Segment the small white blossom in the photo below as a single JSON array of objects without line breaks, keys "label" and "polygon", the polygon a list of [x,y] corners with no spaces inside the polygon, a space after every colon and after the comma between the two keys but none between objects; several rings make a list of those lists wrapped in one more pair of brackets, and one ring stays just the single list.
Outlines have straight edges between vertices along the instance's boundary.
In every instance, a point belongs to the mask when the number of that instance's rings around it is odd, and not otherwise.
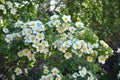
[{"label": "small white blossom", "polygon": [[12,8],[11,10],[11,14],[15,15],[17,11],[15,8]]},{"label": "small white blossom", "polygon": [[53,75],[57,75],[60,71],[55,67],[51,70],[51,71]]},{"label": "small white blossom", "polygon": [[5,40],[8,44],[9,43],[13,40],[14,36],[13,34],[7,34],[5,38]]},{"label": "small white blossom", "polygon": [[66,15],[63,15],[62,20],[63,18],[63,21],[67,23],[67,22],[71,22],[71,17]]},{"label": "small white blossom", "polygon": [[4,10],[5,8],[5,6],[4,5],[0,5],[0,10]]},{"label": "small white blossom", "polygon": [[70,52],[66,52],[64,55],[65,58],[68,59],[72,57],[72,54]]},{"label": "small white blossom", "polygon": [[19,20],[15,23],[14,27],[21,27],[21,26],[23,23],[24,22]]},{"label": "small white blossom", "polygon": [[18,75],[22,74],[22,72],[21,68],[17,67],[15,70],[16,75]]},{"label": "small white blossom", "polygon": [[105,63],[106,58],[102,55],[98,57],[98,61],[102,64],[106,64]]},{"label": "small white blossom", "polygon": [[8,28],[3,28],[3,32],[5,33],[9,33],[9,32]]},{"label": "small white blossom", "polygon": [[51,16],[50,19],[50,20],[54,20],[54,21],[58,19],[59,17],[59,16],[55,14],[56,15]]}]

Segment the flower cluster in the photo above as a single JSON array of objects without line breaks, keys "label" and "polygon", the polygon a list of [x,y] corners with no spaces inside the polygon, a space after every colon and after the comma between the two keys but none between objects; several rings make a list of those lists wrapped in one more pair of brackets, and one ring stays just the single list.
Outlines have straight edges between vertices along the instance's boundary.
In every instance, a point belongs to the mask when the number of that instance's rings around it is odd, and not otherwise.
[{"label": "flower cluster", "polygon": [[[0,2],[3,4],[0,4],[0,10],[4,11],[3,12],[3,14],[6,14],[9,10],[11,14],[14,15],[16,14],[17,10],[16,8],[19,6],[19,3],[16,2],[14,3],[10,1],[1,0]],[[15,5],[15,6],[14,7],[14,5]],[[7,12],[7,10],[8,10],[8,11]]]},{"label": "flower cluster", "polygon": [[[61,61],[61,62],[73,59],[74,58],[83,59],[87,61],[89,63],[95,63],[97,62],[101,64],[104,64],[106,59],[113,53],[112,49],[102,40],[99,40],[99,39],[91,30],[84,26],[85,25],[81,22],[77,22],[73,23],[70,17],[70,16],[65,15],[61,16],[54,14],[56,15],[51,16],[49,21],[44,24],[40,21],[39,20],[35,21],[31,21],[24,23],[24,22],[19,20],[15,23],[14,27],[16,30],[15,32],[11,33],[10,33],[9,29],[5,28],[3,28],[3,32],[7,35],[5,35],[5,40],[10,46],[11,44],[11,43],[17,40],[18,43],[20,39],[23,43],[24,47],[19,46],[18,52],[17,54],[19,58],[26,57],[27,57],[29,61],[36,61],[36,57],[40,57],[39,56],[44,59],[48,59],[56,55],[60,55]],[[56,68],[51,69],[51,71],[48,70],[48,68],[44,68],[44,71],[43,71],[45,75],[42,76],[40,80],[47,80],[48,76],[50,78],[49,80],[53,80],[53,78],[56,78],[56,80],[61,80],[61,75],[59,75],[60,71]],[[94,78],[90,71],[88,71],[84,66],[83,68],[79,68],[79,74],[77,73],[74,74],[73,77],[80,76],[83,78],[88,74],[90,75],[88,78],[88,80],[93,80]],[[16,74],[18,75],[22,73],[21,69],[17,68],[19,69],[15,70]]]},{"label": "flower cluster", "polygon": [[[112,51],[106,43],[102,40],[99,41],[99,40],[95,34],[89,35],[94,39],[96,40],[92,43],[89,43],[91,42],[85,40],[86,35],[87,33],[85,32],[89,31],[88,28],[86,28],[82,22],[76,22],[74,25],[70,23],[72,22],[70,16],[64,15],[63,14],[62,19],[57,15],[53,15],[52,17],[51,15],[50,21],[47,23],[50,28],[51,26],[53,30],[54,28],[54,33],[59,35],[55,36],[56,38],[54,42],[52,43],[54,47],[55,48],[56,48],[63,53],[64,53],[64,57],[67,59],[71,58],[73,53],[74,54],[75,54],[80,57],[82,56],[86,57],[87,61],[92,62],[98,57],[98,62],[102,63],[103,65],[105,62],[105,61],[108,57],[108,55],[112,53]],[[101,51],[102,53],[101,45],[107,50],[104,51],[106,51],[104,55],[100,54]],[[89,37],[88,35],[87,37]]]},{"label": "flower cluster", "polygon": [[59,70],[55,67],[52,68],[51,71],[49,71],[47,66],[44,66],[43,74],[44,74],[46,75],[42,75],[42,77],[38,80],[62,80],[62,75],[61,75]]},{"label": "flower cluster", "polygon": [[19,11],[16,9],[21,8],[27,4],[28,4],[33,1],[20,1],[22,2],[16,1],[10,1],[4,0],[0,0],[0,11],[2,11],[4,15],[5,14],[9,13],[13,15],[14,15]]},{"label": "flower cluster", "polygon": [[28,56],[27,57],[31,62],[31,60],[35,61],[34,53],[33,55],[30,50],[26,49],[21,50],[23,51],[18,52],[18,56],[20,57],[24,56]]},{"label": "flower cluster", "polygon": [[89,71],[84,67],[78,66],[79,72],[75,72],[72,76],[73,79],[78,80],[79,77],[85,78],[83,77],[87,76],[87,80],[96,80],[95,76]]}]

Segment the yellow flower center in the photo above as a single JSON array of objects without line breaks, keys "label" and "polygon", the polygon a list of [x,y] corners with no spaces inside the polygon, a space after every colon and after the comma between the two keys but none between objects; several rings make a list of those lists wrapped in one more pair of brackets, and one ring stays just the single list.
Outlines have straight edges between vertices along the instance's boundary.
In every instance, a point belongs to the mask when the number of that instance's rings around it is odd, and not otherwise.
[{"label": "yellow flower center", "polygon": [[11,37],[6,38],[10,41],[11,39]]},{"label": "yellow flower center", "polygon": [[39,44],[37,41],[35,44],[34,42],[35,46],[36,46],[40,45]]},{"label": "yellow flower center", "polygon": [[33,37],[32,35],[31,40],[34,41],[35,39],[34,35]]},{"label": "yellow flower center", "polygon": [[69,19],[65,17],[64,20],[67,21]]},{"label": "yellow flower center", "polygon": [[34,22],[33,24],[32,22],[31,26],[35,26]]},{"label": "yellow flower center", "polygon": [[68,57],[71,56],[71,53],[67,52],[64,54]]}]

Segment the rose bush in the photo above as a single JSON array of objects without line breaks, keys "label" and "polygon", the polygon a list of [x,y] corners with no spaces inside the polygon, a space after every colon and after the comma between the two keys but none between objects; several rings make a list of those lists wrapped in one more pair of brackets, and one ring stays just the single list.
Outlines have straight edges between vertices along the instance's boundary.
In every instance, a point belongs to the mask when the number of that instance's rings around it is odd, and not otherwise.
[{"label": "rose bush", "polygon": [[[93,80],[98,78],[96,72],[100,70],[102,65],[104,64],[106,59],[113,54],[112,50],[103,40],[99,40],[99,39],[92,30],[84,26],[84,23],[80,22],[73,23],[70,16],[66,15],[58,15],[54,14],[56,15],[51,16],[49,21],[47,22],[42,22],[38,20],[25,22],[20,20],[15,23],[11,31],[8,26],[8,28],[3,28],[4,35],[3,36],[5,41],[5,45],[7,45],[7,49],[9,53],[10,50],[9,56],[5,57],[11,61],[15,61],[15,64],[13,64],[9,71],[10,73],[8,79],[12,78],[13,79],[29,79],[34,80],[32,79],[39,80],[37,79],[44,80],[66,80],[75,79],[80,80],[78,79],[87,80]],[[34,75],[35,74],[34,78],[32,75]]]},{"label": "rose bush", "polygon": [[0,45],[0,78],[4,80],[6,79],[11,80],[22,80],[20,79],[29,80],[62,80],[92,80],[99,79],[99,77],[97,73],[99,71],[104,71],[101,67],[105,62],[106,59],[113,54],[111,49],[103,40],[99,40],[99,39],[92,30],[84,26],[84,23],[77,21],[79,22],[74,22],[71,20],[71,16],[65,15],[58,15],[56,14],[50,17],[50,19],[46,18],[49,16],[45,16],[45,19],[42,19],[43,21],[38,20],[39,15],[38,4],[45,0],[38,1],[36,0],[35,1],[17,0],[0,0]]}]

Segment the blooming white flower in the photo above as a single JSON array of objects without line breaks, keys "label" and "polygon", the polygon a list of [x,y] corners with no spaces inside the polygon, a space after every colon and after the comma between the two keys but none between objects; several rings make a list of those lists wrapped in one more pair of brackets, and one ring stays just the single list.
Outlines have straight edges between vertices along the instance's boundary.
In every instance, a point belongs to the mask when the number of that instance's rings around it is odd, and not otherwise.
[{"label": "blooming white flower", "polygon": [[64,29],[64,31],[68,30],[69,26],[68,24],[64,23],[63,22],[62,26]]},{"label": "blooming white flower", "polygon": [[61,23],[60,24],[60,20],[55,20],[53,24],[57,27],[59,27]]},{"label": "blooming white flower", "polygon": [[22,74],[22,72],[21,68],[17,67],[15,70],[16,75],[18,75]]},{"label": "blooming white flower", "polygon": [[68,59],[72,57],[72,54],[70,52],[66,52],[64,55],[65,58]]},{"label": "blooming white flower", "polygon": [[8,8],[12,8],[12,4],[13,6],[12,2],[9,1],[7,2],[6,3],[8,7]]},{"label": "blooming white flower", "polygon": [[90,49],[87,49],[87,54],[93,53],[93,52],[92,48],[88,48]]},{"label": "blooming white flower", "polygon": [[4,5],[0,5],[0,10],[4,10],[5,8],[5,6]]},{"label": "blooming white flower", "polygon": [[61,45],[66,47],[67,47],[67,48],[71,46],[72,45],[72,41],[70,40],[68,40],[66,41]]},{"label": "blooming white flower", "polygon": [[60,26],[59,28],[58,26],[56,30],[60,33],[64,32],[64,28]]},{"label": "blooming white flower", "polygon": [[87,61],[92,62],[93,61],[93,57],[89,56],[87,57]]},{"label": "blooming white flower", "polygon": [[24,28],[22,32],[22,35],[30,35],[32,33],[32,29],[28,28]]},{"label": "blooming white flower", "polygon": [[31,21],[27,23],[29,26],[29,27],[33,28],[37,26],[37,22],[35,21]]},{"label": "blooming white flower", "polygon": [[12,8],[11,10],[11,14],[15,15],[17,11],[15,8]]},{"label": "blooming white flower", "polygon": [[21,26],[23,23],[24,22],[19,20],[15,23],[14,27],[21,27]]},{"label": "blooming white flower", "polygon": [[76,49],[80,49],[81,47],[80,41],[75,41],[77,42],[73,43],[73,48]]},{"label": "blooming white flower", "polygon": [[61,46],[59,50],[63,52],[64,54],[66,52],[67,48],[65,46]]},{"label": "blooming white flower", "polygon": [[22,57],[23,55],[23,51],[19,51],[21,52],[18,52],[18,57]]},{"label": "blooming white flower", "polygon": [[54,20],[54,21],[58,19],[59,17],[59,16],[55,14],[56,15],[51,16],[50,19],[50,20]]},{"label": "blooming white flower", "polygon": [[23,49],[23,51],[22,51],[24,56],[29,56],[27,55],[31,54],[31,51],[27,49]]},{"label": "blooming white flower", "polygon": [[41,45],[43,47],[49,47],[48,41],[42,40]]},{"label": "blooming white flower", "polygon": [[63,21],[67,23],[67,22],[71,22],[71,17],[66,15],[63,15],[62,20],[63,18]]},{"label": "blooming white flower", "polygon": [[106,64],[105,63],[106,58],[102,55],[98,57],[98,61],[102,64]]},{"label": "blooming white flower", "polygon": [[75,25],[76,27],[80,27],[83,28],[84,26],[85,25],[81,22],[76,22]]},{"label": "blooming white flower", "polygon": [[37,41],[33,42],[32,46],[35,48],[38,48],[40,46],[40,42],[36,40]]},{"label": "blooming white flower", "polygon": [[67,38],[67,34],[66,33],[62,33],[61,35],[60,33],[61,39],[66,39]]},{"label": "blooming white flower", "polygon": [[13,40],[14,36],[13,34],[7,34],[5,38],[5,40],[8,44],[9,43]]},{"label": "blooming white flower", "polygon": [[76,28],[74,27],[69,27],[69,31],[72,33],[75,33]]},{"label": "blooming white flower", "polygon": [[29,35],[29,42],[30,42],[34,43],[36,40],[36,36],[34,35]]},{"label": "blooming white flower", "polygon": [[51,70],[51,71],[53,75],[57,75],[60,71],[55,67]]},{"label": "blooming white flower", "polygon": [[41,31],[43,31],[42,27],[36,26],[32,29],[34,34],[36,34],[40,32]]},{"label": "blooming white flower", "polygon": [[49,72],[48,68],[45,68],[43,72],[44,74],[48,74]]},{"label": "blooming white flower", "polygon": [[81,77],[85,77],[85,76],[87,73],[87,71],[85,67],[83,67],[81,71],[79,71]]},{"label": "blooming white flower", "polygon": [[80,51],[84,53],[88,52],[87,51],[87,45],[85,43],[85,45],[81,47]]},{"label": "blooming white flower", "polygon": [[45,37],[43,33],[37,33],[36,36],[37,40],[39,40],[39,41],[44,39]]},{"label": "blooming white flower", "polygon": [[33,60],[34,62],[35,59],[34,54],[28,54],[27,56],[30,61]]},{"label": "blooming white flower", "polygon": [[43,53],[45,49],[45,48],[41,46],[40,46],[38,47],[37,48],[37,52]]},{"label": "blooming white flower", "polygon": [[9,33],[9,32],[8,28],[3,28],[3,32],[5,33]]}]

